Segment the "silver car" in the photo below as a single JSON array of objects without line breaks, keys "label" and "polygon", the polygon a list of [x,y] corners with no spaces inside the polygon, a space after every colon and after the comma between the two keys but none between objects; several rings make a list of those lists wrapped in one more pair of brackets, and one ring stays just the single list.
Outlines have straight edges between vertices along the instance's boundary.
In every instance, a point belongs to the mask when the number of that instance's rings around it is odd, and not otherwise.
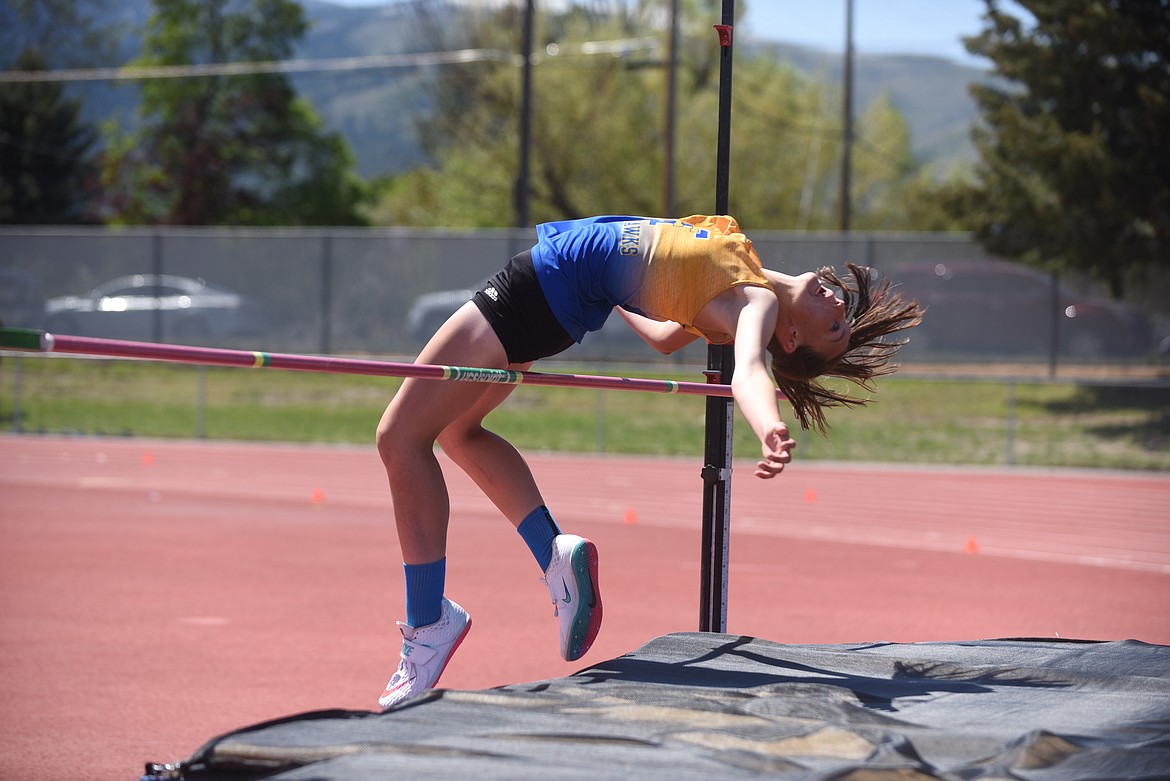
[{"label": "silver car", "polygon": [[450,316],[473,297],[477,290],[468,288],[430,292],[417,297],[407,314],[407,322],[408,332],[413,340],[426,342]]},{"label": "silver car", "polygon": [[166,275],[138,274],[113,279],[87,293],[50,298],[45,305],[45,326],[48,331],[64,334],[142,340],[200,341],[256,333],[257,320],[240,294],[208,283],[203,279]]}]

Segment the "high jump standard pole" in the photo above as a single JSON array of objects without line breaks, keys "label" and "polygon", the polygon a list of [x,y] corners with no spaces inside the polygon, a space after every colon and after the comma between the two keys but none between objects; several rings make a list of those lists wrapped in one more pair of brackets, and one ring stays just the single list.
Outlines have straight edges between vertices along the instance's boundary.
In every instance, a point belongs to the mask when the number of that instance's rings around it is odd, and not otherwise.
[{"label": "high jump standard pole", "polygon": [[[704,483],[703,508],[702,555],[699,631],[725,633],[727,614],[731,461],[734,410],[732,400],[709,396],[706,401],[706,433],[702,478]],[[734,0],[723,0],[721,24],[715,25],[720,45],[720,70],[715,211],[719,216],[729,213],[728,201],[730,141]],[[708,345],[707,382],[729,385],[734,367],[733,351],[729,345]]]}]

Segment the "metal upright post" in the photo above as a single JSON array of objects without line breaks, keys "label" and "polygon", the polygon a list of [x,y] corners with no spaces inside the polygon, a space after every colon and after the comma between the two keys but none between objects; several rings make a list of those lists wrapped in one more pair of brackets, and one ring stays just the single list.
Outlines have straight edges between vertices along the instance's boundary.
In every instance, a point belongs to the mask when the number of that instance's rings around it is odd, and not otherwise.
[{"label": "metal upright post", "polygon": [[842,232],[849,233],[851,226],[851,194],[853,130],[853,0],[846,0],[846,38],[843,81],[842,144],[841,173],[839,183],[839,227]]},{"label": "metal upright post", "polygon": [[664,131],[664,158],[662,192],[662,215],[669,217],[675,215],[675,157],[678,51],[678,28],[679,0],[671,0],[670,10],[668,55],[666,73],[666,99]]},{"label": "metal upright post", "polygon": [[515,182],[513,195],[516,227],[526,229],[530,220],[530,168],[532,117],[532,51],[534,31],[535,0],[527,0],[521,44],[522,68],[522,95],[520,125],[519,171]]},{"label": "metal upright post", "polygon": [[163,314],[159,289],[164,268],[163,261],[163,240],[159,229],[155,228],[152,232],[152,257],[151,261],[153,280],[150,290],[154,305],[151,311],[151,340],[157,343],[164,342],[164,331]]},{"label": "metal upright post", "polygon": [[[726,632],[727,610],[731,461],[734,406],[731,399],[708,397],[706,404],[705,460],[701,475],[704,481],[701,585],[700,604],[700,632]],[[728,214],[729,173],[734,0],[723,0],[721,24],[715,26],[718,33],[720,49],[720,72],[716,183],[716,214]],[[709,383],[729,384],[734,370],[734,355],[731,347],[726,345],[709,345],[706,375]]]},{"label": "metal upright post", "polygon": [[320,339],[319,350],[322,355],[332,354],[332,286],[333,246],[331,234],[326,233],[323,237],[320,271]]}]

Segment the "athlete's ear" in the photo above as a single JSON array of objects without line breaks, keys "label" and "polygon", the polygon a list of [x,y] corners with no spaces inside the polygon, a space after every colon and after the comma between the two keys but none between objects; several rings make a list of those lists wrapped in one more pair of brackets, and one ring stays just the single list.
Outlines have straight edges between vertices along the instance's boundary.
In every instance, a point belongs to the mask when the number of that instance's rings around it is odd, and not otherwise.
[{"label": "athlete's ear", "polygon": [[797,330],[794,326],[790,330],[787,336],[782,342],[782,346],[785,352],[794,353],[799,343]]}]

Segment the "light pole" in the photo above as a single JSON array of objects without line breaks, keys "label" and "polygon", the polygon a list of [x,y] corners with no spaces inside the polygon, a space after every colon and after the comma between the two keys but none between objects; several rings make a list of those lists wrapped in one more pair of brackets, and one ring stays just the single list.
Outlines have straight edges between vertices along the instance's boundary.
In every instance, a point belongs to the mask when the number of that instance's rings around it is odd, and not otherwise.
[{"label": "light pole", "polygon": [[526,7],[520,54],[523,58],[522,79],[522,97],[520,123],[520,131],[519,168],[513,194],[516,228],[527,228],[530,220],[529,213],[531,124],[532,102],[532,48],[535,7],[535,0],[526,0]]},{"label": "light pole", "polygon": [[846,0],[846,35],[844,59],[843,85],[842,152],[838,199],[839,209],[839,227],[842,232],[850,231],[851,211],[851,152],[853,137],[853,0]]},{"label": "light pole", "polygon": [[671,0],[669,26],[668,53],[666,80],[666,96],[664,140],[664,165],[662,187],[662,216],[671,218],[675,212],[674,189],[675,147],[676,130],[677,72],[678,24],[679,0]]}]

